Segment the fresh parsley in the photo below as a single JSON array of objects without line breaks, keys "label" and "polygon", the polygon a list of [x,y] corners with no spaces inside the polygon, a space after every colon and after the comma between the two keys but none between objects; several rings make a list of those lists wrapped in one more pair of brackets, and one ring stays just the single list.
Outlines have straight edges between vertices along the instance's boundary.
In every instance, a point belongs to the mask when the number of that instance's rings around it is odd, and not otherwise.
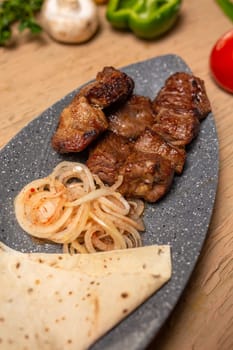
[{"label": "fresh parsley", "polygon": [[28,29],[34,34],[41,32],[42,28],[37,22],[35,18],[35,13],[40,10],[43,2],[43,0],[8,0],[2,1],[0,0],[0,45],[5,45],[12,36],[12,25],[17,22],[19,31],[21,32],[25,29]]}]

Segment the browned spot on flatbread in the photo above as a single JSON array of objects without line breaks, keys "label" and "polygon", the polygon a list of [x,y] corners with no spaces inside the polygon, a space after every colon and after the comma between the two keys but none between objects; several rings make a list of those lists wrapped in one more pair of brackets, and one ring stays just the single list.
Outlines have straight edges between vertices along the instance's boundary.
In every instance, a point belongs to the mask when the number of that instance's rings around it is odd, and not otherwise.
[{"label": "browned spot on flatbread", "polygon": [[27,290],[30,295],[33,291],[33,288],[28,288],[28,290]]},{"label": "browned spot on flatbread", "polygon": [[147,265],[145,264],[143,264],[142,267],[144,269],[146,269]]},{"label": "browned spot on flatbread", "polygon": [[129,310],[125,308],[124,310],[123,308],[123,314],[126,314],[128,311]]},{"label": "browned spot on flatbread", "polygon": [[94,296],[91,301],[92,301],[93,305],[93,319],[90,320],[92,324],[92,325],[88,332],[88,337],[91,337],[92,333],[96,331],[95,330],[97,327],[99,317],[99,313],[100,309],[99,300],[97,296]]},{"label": "browned spot on flatbread", "polygon": [[121,293],[121,297],[124,298],[126,298],[130,295],[126,292],[122,292],[124,293]]},{"label": "browned spot on flatbread", "polygon": [[70,339],[68,339],[67,342],[68,344],[72,344],[72,340]]},{"label": "browned spot on flatbread", "polygon": [[25,334],[24,337],[25,339],[29,339],[29,335],[27,334]]},{"label": "browned spot on flatbread", "polygon": [[97,319],[99,314],[99,302],[98,297],[95,297],[93,300],[94,307],[94,311],[95,319]]},{"label": "browned spot on flatbread", "polygon": [[163,249],[159,248],[158,251],[158,255],[162,254],[163,253]]},{"label": "browned spot on flatbread", "polygon": [[0,322],[4,322],[5,321],[4,317],[0,317]]},{"label": "browned spot on flatbread", "polygon": [[156,279],[161,277],[161,275],[159,274],[152,274],[153,278],[157,278]]},{"label": "browned spot on flatbread", "polygon": [[38,285],[40,284],[40,280],[38,278],[36,281],[35,279],[35,284]]},{"label": "browned spot on flatbread", "polygon": [[49,332],[50,328],[49,330],[49,327],[46,327],[44,328],[45,332]]},{"label": "browned spot on flatbread", "polygon": [[17,262],[16,265],[16,269],[19,269],[21,264],[19,263],[21,262]]}]

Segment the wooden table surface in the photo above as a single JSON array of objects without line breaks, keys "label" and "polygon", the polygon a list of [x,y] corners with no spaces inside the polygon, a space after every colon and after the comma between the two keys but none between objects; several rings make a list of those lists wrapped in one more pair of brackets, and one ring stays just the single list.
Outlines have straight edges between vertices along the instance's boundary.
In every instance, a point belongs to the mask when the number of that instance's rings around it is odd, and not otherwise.
[{"label": "wooden table surface", "polygon": [[101,27],[97,35],[88,43],[81,45],[63,45],[53,41],[45,34],[33,40],[25,33],[12,48],[0,48],[0,147],[4,146],[19,130],[53,103],[83,83],[94,77],[97,71],[107,64],[119,67],[159,55],[170,53],[180,55],[197,75],[204,79],[215,117],[220,147],[220,162],[219,183],[214,212],[204,247],[198,263],[185,292],[174,311],[149,349],[170,350],[228,350],[233,349],[233,222],[233,192],[233,96],[219,89],[211,79],[208,64],[209,54],[214,43],[220,36],[232,27],[230,20],[222,14],[214,0],[205,0],[199,1],[185,0],[182,6],[180,20],[171,32],[159,40],[148,42],[137,39],[130,33],[122,33],[112,30],[104,17],[105,7],[99,7]]}]

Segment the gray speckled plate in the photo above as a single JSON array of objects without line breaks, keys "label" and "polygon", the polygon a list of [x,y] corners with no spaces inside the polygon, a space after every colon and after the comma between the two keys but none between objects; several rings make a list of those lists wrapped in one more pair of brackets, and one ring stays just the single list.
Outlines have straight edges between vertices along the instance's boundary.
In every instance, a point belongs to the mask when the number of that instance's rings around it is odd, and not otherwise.
[{"label": "gray speckled plate", "polygon": [[[202,122],[200,132],[197,138],[188,148],[188,155],[183,175],[175,177],[173,185],[169,193],[159,202],[153,205],[147,205],[145,215],[146,231],[143,235],[144,244],[171,244],[172,248],[173,272],[172,278],[163,288],[93,346],[92,350],[114,350],[125,349],[129,350],[144,349],[152,339],[176,304],[191,274],[200,253],[208,228],[214,203],[218,178],[218,142],[213,115],[211,114]],[[15,137],[8,144],[0,153],[0,161],[1,165],[0,176],[0,240],[13,248],[24,252],[29,251],[38,251],[53,252],[60,251],[60,247],[50,244],[37,244],[26,234],[21,230],[16,221],[14,213],[13,200],[19,190],[26,184],[33,179],[47,175],[57,163],[64,159],[75,160],[70,156],[60,156],[53,151],[50,143],[51,137],[56,127],[60,111],[68,104],[77,90],[68,95],[48,109],[28,125]],[[136,93],[154,97],[163,84],[165,79],[171,74],[178,71],[191,71],[181,58],[174,55],[167,55],[140,62],[123,68],[124,71],[134,78]],[[78,161],[85,160],[85,154],[74,157]]]}]

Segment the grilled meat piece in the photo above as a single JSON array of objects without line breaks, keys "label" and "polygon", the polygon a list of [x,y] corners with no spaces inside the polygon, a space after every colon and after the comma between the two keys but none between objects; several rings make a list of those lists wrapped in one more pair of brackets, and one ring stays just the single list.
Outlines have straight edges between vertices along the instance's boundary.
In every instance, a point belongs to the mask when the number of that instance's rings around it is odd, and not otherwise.
[{"label": "grilled meat piece", "polygon": [[167,141],[176,146],[184,146],[190,143],[197,135],[199,131],[200,121],[193,115],[188,113],[184,113],[180,114],[173,110],[166,108],[161,107],[157,114],[155,118],[155,122],[151,128]]},{"label": "grilled meat piece", "polygon": [[85,86],[75,97],[69,106],[62,111],[57,129],[52,139],[52,145],[54,149],[60,153],[79,152],[83,150],[101,134],[108,126],[108,122],[102,109],[111,106],[116,103],[123,102],[130,96],[134,87],[134,81],[124,73],[112,67],[105,67],[102,72],[98,73],[95,81]]},{"label": "grilled meat piece", "polygon": [[177,112],[178,114],[182,114],[182,113],[195,115],[199,120],[201,120],[206,117],[211,110],[210,102],[207,96],[203,80],[190,74],[183,72],[179,72],[170,76],[166,81],[164,87],[160,91],[154,101],[153,106],[155,111],[159,112],[160,108],[167,108]]},{"label": "grilled meat piece", "polygon": [[206,117],[211,110],[210,104],[205,89],[204,82],[200,79],[190,74],[183,72],[172,74],[168,79],[167,79],[163,88],[162,88],[153,102],[153,108],[156,114],[155,123],[152,128],[159,134],[174,145],[185,145],[189,143],[197,136],[199,129],[199,122]]},{"label": "grilled meat piece", "polygon": [[102,110],[91,105],[90,104],[85,97],[80,96],[76,96],[69,106],[62,111],[57,129],[52,138],[52,145],[54,149],[60,153],[79,152],[83,150],[105,130],[107,129],[108,125],[106,118]]},{"label": "grilled meat piece", "polygon": [[110,185],[114,184],[117,180],[120,172],[120,169],[124,163],[128,155],[132,152],[133,144],[129,142],[129,140],[123,137],[110,132],[107,132],[104,136],[90,152],[89,157],[87,161],[87,165],[91,171],[99,176],[101,180]]},{"label": "grilled meat piece", "polygon": [[150,99],[144,96],[132,95],[124,104],[110,111],[107,115],[109,122],[108,129],[117,134],[128,138],[133,139],[137,138],[144,131],[146,127],[150,127],[154,122],[154,118],[155,118],[152,106],[152,103]]},{"label": "grilled meat piece", "polygon": [[126,74],[112,67],[105,67],[102,72],[98,73],[95,81],[87,85],[79,91],[79,95],[85,96],[90,103],[99,107],[103,109],[108,107],[116,103],[121,103],[125,101],[131,94],[134,88],[134,81]]},{"label": "grilled meat piece", "polygon": [[160,136],[157,133],[150,129],[146,129],[141,135],[135,143],[135,149],[142,152],[146,153],[150,153],[154,154],[159,155],[170,162],[172,167],[174,168],[176,173],[181,174],[184,166],[186,155],[185,149],[182,147],[179,148],[172,145],[167,142]]},{"label": "grilled meat piece", "polygon": [[101,179],[103,181],[111,185],[117,181],[119,175],[123,175],[123,182],[117,190],[127,197],[134,197],[143,198],[149,202],[153,202],[157,200],[167,192],[171,184],[174,172],[174,169],[170,161],[164,158],[158,154],[142,152],[134,147],[134,143],[128,139],[110,132],[105,135],[105,136],[90,153],[90,154],[87,164],[92,173],[97,174]]},{"label": "grilled meat piece", "polygon": [[123,166],[119,170],[120,175],[123,175],[123,184],[117,189],[125,196],[131,198],[142,198],[149,202],[154,202],[160,199],[169,189],[173,180],[174,170],[170,162],[159,155],[158,154],[146,153],[138,151],[134,148],[133,152],[128,156]]}]

